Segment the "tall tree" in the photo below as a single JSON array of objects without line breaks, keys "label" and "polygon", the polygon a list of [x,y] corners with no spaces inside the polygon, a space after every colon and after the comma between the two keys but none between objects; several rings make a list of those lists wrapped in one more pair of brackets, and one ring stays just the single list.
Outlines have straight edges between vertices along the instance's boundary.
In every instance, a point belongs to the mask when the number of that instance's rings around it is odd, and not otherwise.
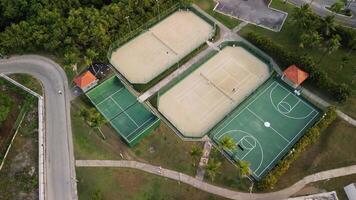
[{"label": "tall tree", "polygon": [[328,16],[324,17],[321,21],[321,28],[324,35],[328,37],[332,35],[332,33],[334,33],[336,29],[335,16],[333,15]]},{"label": "tall tree", "polygon": [[196,164],[200,158],[202,154],[202,148],[197,146],[193,146],[193,147],[190,152],[190,154],[192,158],[193,162],[193,166],[196,166]]},{"label": "tall tree", "polygon": [[299,8],[296,7],[293,12],[292,15],[292,19],[294,24],[296,25],[298,29],[303,31],[306,30],[310,30],[313,26],[314,15],[311,10],[309,5],[307,4],[305,4]]},{"label": "tall tree", "polygon": [[301,34],[300,39],[299,47],[300,46],[302,48],[308,48],[319,47],[322,43],[323,38],[322,37],[317,31],[311,31]]},{"label": "tall tree", "polygon": [[221,162],[217,161],[213,158],[209,159],[208,163],[205,168],[206,172],[211,180],[214,181],[219,169],[221,166]]},{"label": "tall tree", "polygon": [[232,151],[236,149],[236,144],[234,140],[231,136],[230,136],[227,135],[223,137],[219,142],[220,142],[220,146],[223,150],[227,150]]},{"label": "tall tree", "polygon": [[238,163],[238,164],[240,176],[247,176],[251,175],[250,164],[251,163],[241,160]]}]

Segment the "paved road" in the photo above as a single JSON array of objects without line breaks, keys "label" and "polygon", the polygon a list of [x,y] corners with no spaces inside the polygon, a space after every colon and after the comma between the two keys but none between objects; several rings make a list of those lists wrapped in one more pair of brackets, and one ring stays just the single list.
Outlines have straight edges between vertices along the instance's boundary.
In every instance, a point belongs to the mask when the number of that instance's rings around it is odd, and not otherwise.
[{"label": "paved road", "polygon": [[204,191],[221,196],[226,198],[242,200],[274,200],[285,199],[294,194],[304,187],[306,184],[314,182],[328,179],[352,174],[356,174],[356,165],[321,172],[310,175],[305,177],[293,185],[285,189],[279,191],[268,193],[256,193],[248,194],[250,193],[239,192],[209,184],[200,180],[185,174],[171,170],[162,168],[158,166],[142,163],[135,161],[129,161],[123,160],[119,161],[107,160],[76,160],[76,167],[110,167],[131,168],[136,169],[160,176],[166,177],[175,180],[185,183]]},{"label": "paved road", "polygon": [[[312,10],[318,15],[322,17],[333,15],[333,13],[326,9],[325,6],[326,6],[325,2],[315,0],[310,4],[311,0],[289,0],[287,1],[299,7],[304,4],[309,3],[310,5]],[[351,27],[356,28],[356,16],[353,16],[352,18],[345,16],[339,15],[335,15],[335,20],[339,23],[343,25]],[[352,3],[352,7],[354,7],[354,3]]]},{"label": "paved road", "polygon": [[[0,73],[24,73],[29,74],[37,78],[41,82],[44,87],[45,101],[46,156],[45,158],[46,164],[45,169],[46,175],[45,179],[47,187],[45,189],[46,200],[68,200],[77,199],[76,189],[75,172],[72,138],[70,115],[70,111],[69,96],[70,92],[66,75],[59,65],[48,59],[40,56],[28,55],[30,56],[18,56],[4,60],[0,60]],[[59,90],[63,91],[62,95],[57,94]]]}]

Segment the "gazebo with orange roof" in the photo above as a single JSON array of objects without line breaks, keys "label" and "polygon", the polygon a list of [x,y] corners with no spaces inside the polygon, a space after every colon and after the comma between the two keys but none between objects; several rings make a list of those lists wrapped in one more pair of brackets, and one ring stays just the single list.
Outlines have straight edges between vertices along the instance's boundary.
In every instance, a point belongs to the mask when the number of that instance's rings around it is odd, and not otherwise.
[{"label": "gazebo with orange roof", "polygon": [[95,86],[98,82],[98,80],[90,71],[86,71],[86,72],[79,76],[75,78],[74,82],[75,82],[77,86],[83,90],[83,92],[85,92],[89,90]]},{"label": "gazebo with orange roof", "polygon": [[[295,65],[292,65],[288,67],[283,73],[282,79],[286,81],[286,82],[290,84],[295,88],[296,88],[306,80],[309,76],[310,75],[306,72],[302,70]],[[285,78],[286,76],[287,80],[283,78]]]}]

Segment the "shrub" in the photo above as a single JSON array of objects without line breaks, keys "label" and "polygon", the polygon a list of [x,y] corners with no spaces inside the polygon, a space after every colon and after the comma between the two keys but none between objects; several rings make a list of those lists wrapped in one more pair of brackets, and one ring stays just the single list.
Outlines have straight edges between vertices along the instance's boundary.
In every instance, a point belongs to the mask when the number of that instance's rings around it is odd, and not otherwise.
[{"label": "shrub", "polygon": [[278,181],[278,178],[284,174],[289,168],[292,163],[299,157],[302,152],[306,151],[308,147],[316,142],[320,136],[320,133],[326,129],[336,118],[337,116],[335,107],[329,107],[326,112],[324,116],[311,128],[307,131],[304,135],[293,147],[293,151],[282,159],[276,167],[271,170],[267,176],[257,183],[257,186],[259,190],[273,189],[275,185]]},{"label": "shrub", "polygon": [[328,76],[325,72],[320,70],[316,65],[312,58],[308,56],[304,56],[293,52],[287,51],[281,46],[275,43],[270,39],[252,32],[247,34],[246,39],[259,48],[264,51],[268,54],[281,66],[282,70],[291,65],[296,63],[296,65],[310,74],[310,79],[308,80],[320,89],[327,91],[328,94],[336,100],[340,102],[346,101],[351,94],[351,89],[345,84],[339,84],[330,78]]}]

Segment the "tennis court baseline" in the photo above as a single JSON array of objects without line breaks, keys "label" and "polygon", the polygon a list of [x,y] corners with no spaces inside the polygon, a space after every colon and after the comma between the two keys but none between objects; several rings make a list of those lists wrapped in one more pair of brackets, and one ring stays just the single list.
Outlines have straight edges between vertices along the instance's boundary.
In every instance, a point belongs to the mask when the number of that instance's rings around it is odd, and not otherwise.
[{"label": "tennis court baseline", "polygon": [[114,76],[95,88],[91,90],[86,94],[88,97],[96,107],[110,123],[112,126],[127,143],[131,146],[137,143],[139,139],[148,134],[152,129],[158,125],[159,119],[149,111],[143,105],[137,101],[135,96],[130,93],[123,85],[118,78]]},{"label": "tennis court baseline", "polygon": [[256,92],[240,105],[224,120],[211,132],[210,136],[214,141],[218,143],[226,136],[231,136],[236,143],[236,149],[232,151],[226,151],[234,161],[243,160],[249,162],[253,177],[259,181],[271,169],[275,166],[282,157],[288,153],[291,148],[305,132],[310,127],[319,119],[320,111],[304,99],[296,95],[283,83],[275,78],[271,78],[259,88]]}]

